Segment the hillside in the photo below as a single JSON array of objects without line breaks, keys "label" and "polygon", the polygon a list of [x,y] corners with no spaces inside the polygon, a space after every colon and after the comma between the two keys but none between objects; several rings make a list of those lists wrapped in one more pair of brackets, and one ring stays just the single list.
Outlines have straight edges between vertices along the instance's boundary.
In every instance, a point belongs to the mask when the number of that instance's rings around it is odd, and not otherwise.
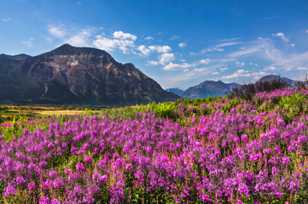
[{"label": "hillside", "polygon": [[4,55],[0,55],[0,102],[5,103],[36,103],[59,104],[79,104],[102,105],[112,106],[113,105],[124,105],[153,102],[170,101],[174,100],[178,97],[163,90],[158,83],[144,74],[132,64],[122,64],[113,59],[112,56],[105,51],[93,48],[84,48],[74,47],[68,44],[64,44],[54,50],[37,56],[19,55],[14,56]]},{"label": "hillside", "polygon": [[[308,98],[307,88],[295,89],[288,88],[258,93],[250,100],[222,97],[179,101],[117,108],[85,110],[76,109],[75,115],[47,117],[43,114],[16,119],[12,119],[0,124],[0,147],[0,175],[3,191],[0,195],[0,203],[87,203],[178,203],[244,203],[307,203],[308,194],[307,187],[307,154],[308,130],[307,126]],[[8,113],[16,107],[0,107],[0,117],[2,111]],[[52,107],[50,114],[60,111],[64,114],[63,107]],[[19,115],[22,109],[29,110],[32,106],[16,110]],[[70,113],[75,112],[71,108]]]},{"label": "hillside", "polygon": [[[170,88],[165,91],[167,91],[175,94],[181,97],[193,99],[196,98],[205,98],[211,96],[224,96],[229,94],[233,89],[242,87],[243,85],[242,84],[234,83],[225,83],[221,81],[220,81],[207,80],[197,85],[190,87],[186,90],[182,90],[177,88]],[[298,81],[293,80],[286,77],[281,77],[278,75],[267,75],[262,77],[253,84],[263,83],[267,82],[280,81],[290,87],[294,87]]]}]

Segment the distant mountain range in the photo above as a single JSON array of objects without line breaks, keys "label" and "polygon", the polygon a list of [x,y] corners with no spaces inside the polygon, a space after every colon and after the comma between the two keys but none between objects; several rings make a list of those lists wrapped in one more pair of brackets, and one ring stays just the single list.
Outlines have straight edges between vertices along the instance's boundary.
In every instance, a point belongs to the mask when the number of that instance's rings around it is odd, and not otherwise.
[{"label": "distant mountain range", "polygon": [[168,88],[170,89],[166,89],[166,91],[173,93],[181,97],[185,96],[184,95],[184,93],[185,91],[181,89],[177,88]]},{"label": "distant mountain range", "polygon": [[279,80],[289,85],[290,86],[294,86],[298,81],[293,80],[285,77],[282,77],[278,75],[267,75],[259,79],[256,83],[261,82],[266,82],[277,81]]},{"label": "distant mountain range", "polygon": [[[236,83],[225,83],[221,81],[205,81],[184,91],[177,88],[163,90],[158,83],[144,74],[131,63],[124,64],[120,63],[113,59],[111,55],[104,51],[99,49],[74,47],[68,44],[65,44],[49,52],[36,56],[30,56],[25,54],[13,55],[0,54],[0,103],[36,103],[59,104],[98,105],[108,106],[119,105],[126,105],[153,102],[172,101],[180,97],[191,98],[204,98],[210,96],[223,96],[229,93],[233,89],[242,86]],[[296,81],[275,75],[268,75],[261,78],[258,82],[272,81],[280,79],[291,86],[295,85]]]},{"label": "distant mountain range", "polygon": [[[195,86],[189,88],[185,90],[182,90],[178,88],[174,88],[166,89],[168,91],[177,95],[181,97],[194,99],[195,98],[203,98],[211,96],[223,96],[229,94],[234,88],[238,88],[242,85],[235,83],[225,83],[221,81],[217,81],[207,80]],[[268,75],[259,79],[256,83],[263,82],[275,81],[280,80],[284,82],[290,86],[294,86],[295,85],[297,81],[284,77],[281,77],[277,75]]]},{"label": "distant mountain range", "polygon": [[84,48],[74,47],[68,44],[64,44],[54,50],[34,57],[23,54],[14,56],[2,54],[0,56],[0,103],[41,103],[64,104],[80,104],[103,105],[109,106],[116,105],[125,105],[152,102],[170,101],[175,100],[179,97],[172,93],[163,90],[159,84],[144,74],[132,64],[122,64],[113,59],[112,56],[105,51],[93,48]]}]

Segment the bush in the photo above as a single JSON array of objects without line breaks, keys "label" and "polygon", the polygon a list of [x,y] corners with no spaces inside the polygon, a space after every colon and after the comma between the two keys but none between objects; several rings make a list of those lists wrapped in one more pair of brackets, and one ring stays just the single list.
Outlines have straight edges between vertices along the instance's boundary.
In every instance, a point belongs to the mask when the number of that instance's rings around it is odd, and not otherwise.
[{"label": "bush", "polygon": [[282,97],[279,102],[278,104],[286,121],[290,121],[294,119],[293,118],[304,112],[305,113],[307,113],[308,111],[307,105],[308,107],[307,101],[307,97],[303,95],[299,94],[295,94],[291,96]]},{"label": "bush", "polygon": [[240,100],[237,98],[235,98],[231,100],[228,104],[223,107],[223,112],[225,112],[225,113],[230,111],[231,109],[235,107],[239,104],[240,104]]},{"label": "bush", "polygon": [[175,103],[169,102],[169,103],[151,104],[150,105],[150,110],[154,112],[156,116],[166,118],[170,118],[175,119],[176,113],[176,107]]},{"label": "bush", "polygon": [[254,95],[258,92],[269,92],[274,90],[283,88],[288,86],[289,85],[285,82],[279,79],[280,80],[277,80],[261,82],[260,81],[254,84],[251,84],[243,85],[238,88],[233,89],[230,94],[231,97],[237,97],[249,100],[251,100]]}]

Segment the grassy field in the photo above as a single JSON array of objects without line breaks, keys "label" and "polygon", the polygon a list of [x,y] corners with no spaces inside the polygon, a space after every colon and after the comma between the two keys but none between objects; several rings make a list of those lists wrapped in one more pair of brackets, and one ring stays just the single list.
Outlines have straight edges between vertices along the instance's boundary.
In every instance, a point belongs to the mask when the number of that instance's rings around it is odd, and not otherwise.
[{"label": "grassy field", "polygon": [[221,97],[192,100],[184,99],[173,102],[159,103],[112,108],[60,106],[43,106],[39,105],[25,106],[0,105],[0,203],[152,203],[304,203],[308,203],[308,89],[291,90],[287,88],[266,93],[258,93],[250,100],[233,97]]}]

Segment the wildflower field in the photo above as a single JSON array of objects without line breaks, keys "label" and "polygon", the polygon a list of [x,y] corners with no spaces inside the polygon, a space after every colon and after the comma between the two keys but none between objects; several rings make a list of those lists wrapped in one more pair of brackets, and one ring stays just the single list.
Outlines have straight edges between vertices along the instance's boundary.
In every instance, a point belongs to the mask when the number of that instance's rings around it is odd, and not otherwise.
[{"label": "wildflower field", "polygon": [[[0,203],[38,203],[42,204],[75,203],[234,203],[308,203],[308,89],[280,89],[269,92],[258,93],[250,100],[226,97],[209,98],[196,100],[180,100],[175,102],[106,109],[85,109],[66,115],[27,114],[23,117],[3,117],[0,126]],[[0,112],[10,113],[9,107],[0,107]]]}]

